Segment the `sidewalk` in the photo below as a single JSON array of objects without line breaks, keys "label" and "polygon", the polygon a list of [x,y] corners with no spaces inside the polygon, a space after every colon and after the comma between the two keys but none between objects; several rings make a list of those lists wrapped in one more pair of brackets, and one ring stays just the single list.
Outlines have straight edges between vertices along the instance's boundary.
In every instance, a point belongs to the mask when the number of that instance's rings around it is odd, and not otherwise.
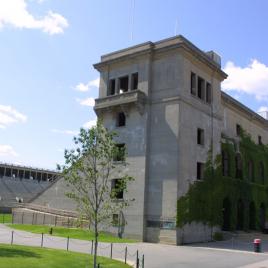
[{"label": "sidewalk", "polygon": [[[69,239],[69,243],[67,238],[61,237],[52,236],[44,234],[42,240],[42,235],[18,230],[12,229],[7,226],[0,223],[0,243],[11,244],[12,238],[13,240],[13,244],[31,246],[43,247],[59,249],[68,250],[77,252],[86,253],[90,254],[92,250],[92,242],[90,241],[74,239]],[[124,262],[125,258],[125,251],[127,246],[127,263],[131,265],[135,263],[138,248],[138,244],[113,243],[112,248],[112,258]],[[111,258],[111,243],[104,243],[100,242],[98,248],[98,255],[101,256]],[[12,237],[12,230],[14,231],[13,234],[13,239]]]},{"label": "sidewalk", "polygon": [[[144,253],[145,259],[145,268],[238,268],[268,268],[268,254],[250,252],[246,251],[246,247],[239,250],[239,244],[237,243],[236,251],[232,248],[226,249],[226,245],[216,242],[187,246],[176,246],[159,244],[143,243],[131,243],[133,244],[117,243],[113,243],[113,258],[119,260],[124,261],[125,251],[126,245],[128,249],[127,256],[128,261],[135,263],[136,257],[136,251],[139,250],[139,257]],[[23,231],[14,230],[13,242],[14,244],[34,246],[40,247],[42,243],[42,238],[41,234],[35,234]],[[54,236],[44,235],[43,242],[44,247],[67,250],[67,238],[58,237]],[[91,253],[91,241],[87,241],[75,239],[69,239],[69,250],[84,253]],[[0,223],[0,243],[10,244],[12,237],[12,229]],[[107,243],[99,243],[99,255],[110,258],[111,250],[111,244]],[[230,244],[227,240],[227,247]],[[252,246],[247,243],[249,248]]]}]

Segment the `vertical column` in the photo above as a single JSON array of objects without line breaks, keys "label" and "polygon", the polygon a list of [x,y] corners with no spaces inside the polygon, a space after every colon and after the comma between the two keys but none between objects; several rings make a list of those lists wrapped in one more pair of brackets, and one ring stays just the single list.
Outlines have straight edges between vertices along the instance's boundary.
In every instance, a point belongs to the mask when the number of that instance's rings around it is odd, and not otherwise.
[{"label": "vertical column", "polygon": [[115,94],[119,94],[119,86],[120,88],[119,79],[118,78],[115,78]]},{"label": "vertical column", "polygon": [[132,75],[128,75],[128,92],[131,91],[131,87],[132,83],[131,79]]}]

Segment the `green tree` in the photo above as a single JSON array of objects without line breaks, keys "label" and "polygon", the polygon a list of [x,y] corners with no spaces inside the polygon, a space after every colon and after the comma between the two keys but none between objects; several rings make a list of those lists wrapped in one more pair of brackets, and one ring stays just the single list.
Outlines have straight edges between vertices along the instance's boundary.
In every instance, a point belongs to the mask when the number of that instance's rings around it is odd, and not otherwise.
[{"label": "green tree", "polygon": [[[65,150],[65,164],[59,167],[62,171],[63,176],[71,190],[65,194],[76,202],[80,217],[89,221],[89,228],[93,231],[95,236],[94,247],[94,268],[97,267],[98,239],[100,228],[115,223],[111,216],[116,213],[122,213],[122,209],[126,207],[130,204],[131,200],[126,200],[125,195],[128,183],[134,179],[125,173],[125,168],[126,164],[125,159],[125,148],[117,145],[115,141],[116,133],[108,131],[99,119],[97,125],[88,130],[81,128],[77,137],[74,137],[75,148],[71,150]],[[112,185],[112,179],[116,179],[114,185]]]}]

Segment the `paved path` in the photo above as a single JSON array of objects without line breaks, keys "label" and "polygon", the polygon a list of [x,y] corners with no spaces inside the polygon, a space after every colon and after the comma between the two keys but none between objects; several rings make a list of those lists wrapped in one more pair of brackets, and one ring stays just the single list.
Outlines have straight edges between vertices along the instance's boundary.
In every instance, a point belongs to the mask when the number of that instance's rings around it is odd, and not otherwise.
[{"label": "paved path", "polygon": [[[157,244],[144,243],[124,244],[113,244],[113,257],[122,260],[124,259],[124,252],[126,245],[128,248],[128,260],[133,262],[135,261],[136,251],[138,248],[140,253],[145,255],[145,268],[233,268],[237,267],[244,268],[268,268],[268,254],[259,254],[251,252],[223,249],[213,249],[208,247],[208,245],[215,245],[213,243],[203,244],[196,246],[176,246]],[[14,230],[14,235],[13,240],[14,244],[37,246],[41,246],[41,235],[17,230]],[[43,246],[49,248],[66,249],[67,243],[67,239],[65,238],[44,235]],[[90,253],[91,249],[91,242],[74,239],[70,239],[69,250],[79,252]],[[10,244],[11,240],[11,233],[12,229],[4,225],[0,224],[0,243],[6,243]],[[110,244],[106,243],[100,243],[99,255],[110,257]]]}]

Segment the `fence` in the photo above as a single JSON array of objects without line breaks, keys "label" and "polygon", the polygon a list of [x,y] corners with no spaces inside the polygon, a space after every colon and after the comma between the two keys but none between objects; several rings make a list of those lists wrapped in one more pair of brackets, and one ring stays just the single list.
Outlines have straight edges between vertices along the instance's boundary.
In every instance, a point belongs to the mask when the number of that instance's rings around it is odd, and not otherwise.
[{"label": "fence", "polygon": [[2,213],[4,214],[0,214],[0,223],[4,224],[5,223],[12,223],[12,214],[6,213]]},{"label": "fence", "polygon": [[61,215],[53,214],[46,212],[30,210],[22,208],[16,208],[12,210],[12,223],[19,224],[43,225],[57,226],[70,227],[88,227],[89,222],[85,221],[79,220],[71,214],[69,217],[67,214],[65,216]]},{"label": "fence", "polygon": [[[27,233],[19,232],[13,230],[9,232],[0,233],[0,243],[4,241],[4,243],[17,244],[32,246],[37,246],[51,248],[64,249],[67,251],[71,250],[78,251],[82,253],[88,253],[93,255],[94,249],[94,241],[83,241],[75,239],[68,237],[57,237],[44,234],[31,234]],[[99,243],[98,248],[98,256],[106,257],[112,259],[122,260],[126,264],[132,264],[136,268],[145,268],[145,260],[144,255],[139,252],[138,250],[134,250],[132,246],[128,245],[112,243]],[[104,268],[106,267],[98,263],[98,268]]]}]

